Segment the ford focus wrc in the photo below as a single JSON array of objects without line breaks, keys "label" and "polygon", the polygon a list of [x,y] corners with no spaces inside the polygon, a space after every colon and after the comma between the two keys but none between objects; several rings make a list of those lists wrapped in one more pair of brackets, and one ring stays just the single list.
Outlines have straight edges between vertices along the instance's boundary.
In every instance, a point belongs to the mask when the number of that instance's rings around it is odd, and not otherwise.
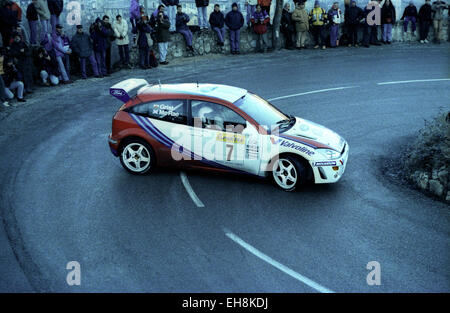
[{"label": "ford focus wrc", "polygon": [[344,173],[348,157],[349,147],[346,141],[336,133],[322,126],[304,119],[285,114],[267,101],[245,89],[223,85],[211,84],[159,84],[151,85],[143,79],[128,79],[110,87],[110,94],[124,103],[113,117],[112,130],[108,140],[111,151],[119,160],[126,170],[134,174],[145,174],[156,166],[192,168],[270,177],[283,190],[290,191],[308,182],[321,183],[333,183],[338,181]]}]

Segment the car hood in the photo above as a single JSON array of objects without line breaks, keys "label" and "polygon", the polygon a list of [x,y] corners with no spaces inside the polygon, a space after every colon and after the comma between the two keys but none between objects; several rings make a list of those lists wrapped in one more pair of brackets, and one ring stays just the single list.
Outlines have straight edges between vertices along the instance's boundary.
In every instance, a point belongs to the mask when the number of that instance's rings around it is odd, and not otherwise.
[{"label": "car hood", "polygon": [[345,140],[339,135],[335,132],[323,126],[307,120],[300,118],[296,117],[296,124],[287,131],[282,134],[284,134],[301,138],[312,140],[328,146],[336,151],[341,152],[345,144]]}]

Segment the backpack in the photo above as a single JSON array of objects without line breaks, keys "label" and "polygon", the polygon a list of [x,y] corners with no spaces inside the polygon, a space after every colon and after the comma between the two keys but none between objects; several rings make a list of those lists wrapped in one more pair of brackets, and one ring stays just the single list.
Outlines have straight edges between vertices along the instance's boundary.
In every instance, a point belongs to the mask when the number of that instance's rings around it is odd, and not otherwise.
[{"label": "backpack", "polygon": [[153,50],[150,50],[150,56],[149,61],[151,62],[149,62],[151,67],[158,67],[158,61],[155,55]]}]

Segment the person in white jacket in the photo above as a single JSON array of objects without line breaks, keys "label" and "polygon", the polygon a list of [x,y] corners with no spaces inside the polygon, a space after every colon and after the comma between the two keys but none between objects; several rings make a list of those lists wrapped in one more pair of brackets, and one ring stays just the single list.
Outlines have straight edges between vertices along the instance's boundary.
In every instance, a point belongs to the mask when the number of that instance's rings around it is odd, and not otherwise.
[{"label": "person in white jacket", "polygon": [[114,34],[115,32],[116,42],[119,50],[120,60],[121,64],[126,67],[130,68],[129,59],[129,44],[128,25],[126,20],[123,20],[121,15],[116,15],[116,21],[113,26]]},{"label": "person in white jacket", "polygon": [[37,12],[38,13],[41,25],[41,32],[40,39],[41,41],[45,38],[46,34],[50,33],[50,17],[51,15],[49,9],[47,0],[33,0],[33,3]]}]

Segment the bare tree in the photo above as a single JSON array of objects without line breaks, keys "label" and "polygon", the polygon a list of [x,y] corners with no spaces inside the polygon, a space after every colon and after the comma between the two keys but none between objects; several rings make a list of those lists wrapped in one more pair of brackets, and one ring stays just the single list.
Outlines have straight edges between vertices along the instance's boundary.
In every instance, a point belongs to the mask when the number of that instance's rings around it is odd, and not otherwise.
[{"label": "bare tree", "polygon": [[276,1],[276,5],[274,17],[273,22],[273,49],[278,51],[281,47],[280,36],[280,29],[281,19],[283,7],[283,0],[273,0],[271,1]]}]

